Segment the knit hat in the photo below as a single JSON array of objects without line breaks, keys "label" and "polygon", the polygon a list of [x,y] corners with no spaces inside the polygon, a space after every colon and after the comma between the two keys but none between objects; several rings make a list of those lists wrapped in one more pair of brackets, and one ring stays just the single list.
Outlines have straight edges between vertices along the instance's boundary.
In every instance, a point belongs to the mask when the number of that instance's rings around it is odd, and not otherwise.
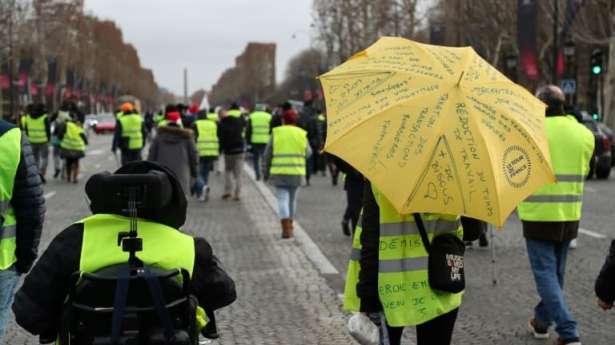
[{"label": "knit hat", "polygon": [[295,110],[293,109],[289,109],[284,112],[282,116],[282,119],[285,124],[296,124],[297,122],[297,114]]}]

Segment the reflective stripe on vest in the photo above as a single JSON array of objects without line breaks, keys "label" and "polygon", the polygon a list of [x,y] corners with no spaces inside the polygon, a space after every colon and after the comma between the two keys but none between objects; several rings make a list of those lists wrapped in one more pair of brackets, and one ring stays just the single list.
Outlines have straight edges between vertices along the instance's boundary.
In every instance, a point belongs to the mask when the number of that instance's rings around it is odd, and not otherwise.
[{"label": "reflective stripe on vest", "polygon": [[581,124],[572,116],[548,116],[545,121],[545,125],[552,163],[556,176],[557,182],[542,187],[518,206],[519,218],[526,221],[577,221],[581,218],[582,201],[585,178],[588,172],[591,158],[593,154],[595,140],[593,135],[585,126]]},{"label": "reflective stripe on vest", "polygon": [[11,204],[15,178],[20,160],[21,154],[21,131],[17,128],[12,128],[0,136],[0,176],[0,271],[10,267],[17,261],[16,254],[16,221]]},{"label": "reflective stripe on vest", "polygon": [[[437,292],[431,289],[428,282],[428,257],[412,215],[400,215],[385,197],[372,186],[375,198],[380,208],[380,233],[379,256],[378,288],[380,300],[383,306],[387,322],[392,326],[398,327],[422,324],[449,312],[459,307],[461,303],[462,293],[456,294]],[[426,213],[422,215],[430,241],[436,234],[445,233],[450,233],[462,238],[463,230],[457,216]]]},{"label": "reflective stripe on vest", "polygon": [[197,120],[196,123],[198,134],[197,142],[197,146],[198,152],[200,157],[217,157],[219,154],[219,142],[217,134],[217,127],[216,123],[210,120]]},{"label": "reflective stripe on vest", "polygon": [[273,154],[270,172],[271,175],[297,175],[304,176],[306,172],[305,170],[306,160],[307,138],[307,132],[300,128],[290,125],[284,125],[273,129]]},{"label": "reflective stripe on vest", "polygon": [[120,122],[122,130],[122,138],[128,138],[128,149],[135,150],[141,149],[143,146],[143,136],[142,131],[143,119],[140,115],[136,114],[129,114],[121,117],[118,121]]},{"label": "reflective stripe on vest", "polygon": [[268,113],[258,111],[260,112],[255,112],[250,115],[251,126],[252,130],[250,141],[257,144],[265,144],[269,142],[270,138],[270,126],[272,115]]},{"label": "reflective stripe on vest", "polygon": [[[106,267],[126,263],[128,259],[128,253],[124,252],[120,246],[116,245],[118,234],[130,228],[130,219],[126,217],[107,214],[97,214],[77,222],[83,224],[83,236],[80,260],[80,272],[92,273]],[[137,257],[144,263],[164,270],[185,269],[192,277],[195,259],[195,247],[193,238],[171,227],[161,224],[139,219],[137,226],[139,236],[143,241],[143,250],[137,253]],[[201,329],[206,324],[200,324]]]},{"label": "reflective stripe on vest", "polygon": [[66,123],[66,131],[60,145],[62,149],[81,151],[85,151],[85,143],[80,135],[83,134],[83,129],[71,121]]},{"label": "reflective stripe on vest", "polygon": [[25,125],[28,138],[31,144],[41,144],[49,142],[49,137],[48,139],[45,123],[46,118],[47,120],[47,115],[45,114],[37,118],[34,118],[28,114],[25,118]]},{"label": "reflective stripe on vest", "polygon": [[360,266],[361,248],[362,248],[360,239],[362,231],[362,216],[361,214],[359,222],[356,227],[353,236],[352,247],[346,277],[344,290],[343,309],[348,311],[359,312],[360,310],[360,299],[357,295],[356,289],[359,279]]}]

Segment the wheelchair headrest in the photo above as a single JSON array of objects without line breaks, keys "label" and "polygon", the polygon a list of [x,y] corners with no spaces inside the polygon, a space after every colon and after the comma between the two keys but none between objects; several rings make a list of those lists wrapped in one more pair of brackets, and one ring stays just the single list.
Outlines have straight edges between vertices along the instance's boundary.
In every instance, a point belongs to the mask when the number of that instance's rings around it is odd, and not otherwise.
[{"label": "wheelchair headrest", "polygon": [[186,198],[179,182],[173,173],[167,168],[152,162],[142,161],[129,163],[120,168],[113,174],[105,172],[92,176],[86,184],[85,191],[90,201],[90,208],[94,214],[104,213],[128,216],[128,191],[132,188],[138,189],[137,212],[138,217],[166,225],[178,229],[186,222]]}]

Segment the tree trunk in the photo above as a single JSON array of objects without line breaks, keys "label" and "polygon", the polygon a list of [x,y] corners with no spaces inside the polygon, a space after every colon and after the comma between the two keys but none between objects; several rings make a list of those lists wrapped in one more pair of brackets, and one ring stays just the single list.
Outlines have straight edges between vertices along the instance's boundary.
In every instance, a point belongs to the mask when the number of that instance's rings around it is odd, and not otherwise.
[{"label": "tree trunk", "polygon": [[606,70],[605,81],[604,79],[605,87],[605,107],[603,112],[603,116],[605,124],[611,129],[615,129],[615,114],[612,112],[615,111],[615,95],[612,94],[615,92],[615,35],[610,37],[609,48],[608,60],[609,64]]}]

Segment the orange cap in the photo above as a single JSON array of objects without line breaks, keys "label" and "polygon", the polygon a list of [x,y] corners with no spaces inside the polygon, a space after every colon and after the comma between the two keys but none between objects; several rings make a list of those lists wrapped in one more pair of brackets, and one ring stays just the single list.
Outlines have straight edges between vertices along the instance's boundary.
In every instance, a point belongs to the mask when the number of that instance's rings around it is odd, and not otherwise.
[{"label": "orange cap", "polygon": [[134,109],[132,104],[128,102],[125,103],[124,103],[120,106],[120,110],[123,112],[128,112],[133,110]]}]

